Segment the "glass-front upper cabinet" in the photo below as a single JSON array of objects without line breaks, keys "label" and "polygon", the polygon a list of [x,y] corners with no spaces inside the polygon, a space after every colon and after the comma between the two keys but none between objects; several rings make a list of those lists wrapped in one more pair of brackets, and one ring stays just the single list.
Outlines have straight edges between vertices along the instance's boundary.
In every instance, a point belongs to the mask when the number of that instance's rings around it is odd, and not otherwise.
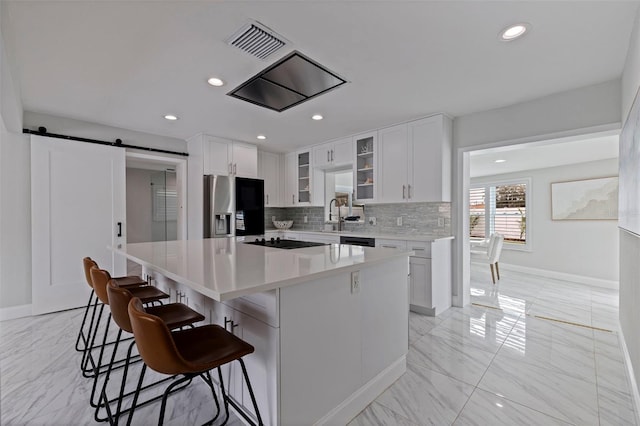
[{"label": "glass-front upper cabinet", "polygon": [[371,201],[376,198],[377,162],[377,132],[370,132],[365,134],[359,135],[353,138],[356,150],[356,161],[354,165],[354,172],[355,195],[357,200],[361,202],[366,201]]},{"label": "glass-front upper cabinet", "polygon": [[311,173],[310,156],[310,152],[299,152],[298,155],[298,203],[311,203]]}]

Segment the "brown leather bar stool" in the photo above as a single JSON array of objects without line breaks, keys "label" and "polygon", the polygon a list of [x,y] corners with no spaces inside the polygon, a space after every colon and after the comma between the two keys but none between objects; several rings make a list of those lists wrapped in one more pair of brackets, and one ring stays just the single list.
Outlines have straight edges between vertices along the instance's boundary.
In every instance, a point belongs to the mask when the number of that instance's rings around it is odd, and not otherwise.
[{"label": "brown leather bar stool", "polygon": [[[94,266],[98,267],[97,263],[89,257],[85,257],[83,260],[83,268],[86,281],[91,289],[90,296],[84,312],[83,318],[76,342],[75,347],[76,351],[84,352],[88,345],[90,338],[89,331],[92,330],[93,322],[95,319],[96,308],[98,301],[98,299],[93,300],[94,294],[93,285],[90,274],[90,269]],[[147,285],[148,283],[137,276],[126,276],[122,277],[116,277],[118,284],[122,286],[136,286]],[[88,314],[92,306],[93,306],[90,324],[86,336],[84,330]],[[84,347],[80,348],[80,341],[82,340]]]},{"label": "brown leather bar stool", "polygon": [[[125,388],[131,354],[135,341],[129,345],[118,397],[112,400],[108,398],[106,389],[115,360],[117,350],[123,331],[133,333],[128,311],[128,304],[133,297],[131,292],[126,288],[119,286],[116,281],[112,279],[107,283],[107,291],[112,317],[119,328],[118,333],[100,395],[94,416],[96,421],[103,421],[108,420],[112,424],[117,424],[120,415],[129,410],[122,410],[123,398],[134,393],[125,394]],[[145,308],[147,312],[158,317],[163,320],[167,327],[171,330],[189,326],[193,327],[194,323],[205,320],[204,316],[181,303],[172,303],[164,305]],[[106,408],[107,418],[99,418],[99,412],[102,407]],[[112,413],[110,404],[117,401],[116,411]],[[162,396],[137,404],[141,406]],[[158,384],[145,385],[145,389]]]},{"label": "brown leather bar stool", "polygon": [[[107,290],[107,284],[111,277],[108,271],[100,269],[93,265],[90,270],[91,279],[95,293],[98,299],[102,303],[96,323],[91,333],[92,337],[89,348],[84,353],[81,365],[84,377],[94,377],[101,373],[102,363],[102,359],[107,340],[110,323],[111,313],[109,313],[105,328],[103,341],[102,345],[95,347],[95,339],[98,333],[105,305],[109,305]],[[165,293],[153,286],[143,286],[133,287],[127,287],[135,297],[139,297],[143,303],[154,303],[169,298],[169,295]],[[94,362],[91,350],[98,347],[100,348],[100,353],[97,364]],[[89,368],[89,362],[92,364]],[[94,406],[92,398],[92,406]]]},{"label": "brown leather bar stool", "polygon": [[184,376],[167,387],[163,395],[159,419],[159,426],[163,423],[167,397],[175,387],[199,375],[211,389],[218,407],[215,417],[207,423],[209,424],[216,420],[220,413],[214,386],[209,371],[218,368],[219,384],[223,399],[226,415],[223,425],[227,422],[229,414],[228,405],[231,404],[246,421],[253,425],[257,424],[226,395],[220,366],[235,360],[239,361],[255,411],[259,425],[263,424],[247,372],[242,357],[255,352],[253,347],[218,325],[207,325],[185,330],[171,332],[160,318],[147,312],[139,299],[133,298],[129,304],[128,311],[137,347],[144,362],[127,423],[131,422],[147,366],[159,373]]}]

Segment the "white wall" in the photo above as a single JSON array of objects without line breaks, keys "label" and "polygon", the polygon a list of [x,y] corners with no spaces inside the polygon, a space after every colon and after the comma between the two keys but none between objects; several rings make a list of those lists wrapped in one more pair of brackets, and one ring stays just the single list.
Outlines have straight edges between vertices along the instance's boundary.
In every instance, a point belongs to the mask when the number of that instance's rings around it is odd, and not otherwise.
[{"label": "white wall", "polygon": [[532,251],[511,250],[507,249],[503,250],[500,261],[502,263],[575,275],[613,282],[617,282],[619,277],[618,234],[617,221],[603,220],[551,221],[551,183],[602,177],[618,176],[618,159],[610,159],[585,163],[476,178],[471,180],[472,184],[531,177],[531,205],[527,209],[527,225],[532,244]]},{"label": "white wall", "polygon": [[0,308],[23,305],[31,303],[31,245],[30,174],[22,172],[21,165],[30,163],[30,145],[27,137],[21,134],[6,131],[3,125],[0,134],[0,209]]},{"label": "white wall", "polygon": [[468,222],[464,206],[468,206],[468,188],[465,181],[465,175],[468,171],[468,154],[471,150],[525,143],[592,133],[620,128],[621,95],[620,90],[620,79],[555,94],[538,99],[494,110],[481,112],[459,117],[454,120],[453,141],[453,178],[452,229],[456,239],[454,245],[454,305],[463,306],[469,303],[469,268]]},{"label": "white wall", "polygon": [[539,135],[554,134],[601,125],[620,122],[620,79],[558,93],[527,102],[459,117],[454,120],[454,147],[458,148],[497,143],[501,141],[510,141],[532,137],[539,140]]},{"label": "white wall", "polygon": [[[620,231],[620,324],[629,354],[635,377],[636,383],[640,383],[640,263],[640,238],[625,231]],[[626,62],[622,78],[621,120],[625,121],[640,83],[640,15],[637,15],[635,24],[631,39]],[[619,195],[624,198],[624,193]]]},{"label": "white wall", "polygon": [[4,11],[4,2],[0,2],[0,116],[4,123],[5,131],[16,133],[21,133],[22,129],[22,118],[23,112],[20,95],[19,85],[16,79],[17,73],[12,69],[5,46],[4,37],[2,33],[2,24],[8,17]]},{"label": "white wall", "polygon": [[[23,134],[2,131],[0,135],[0,204],[2,211],[0,218],[0,308],[31,304],[31,232],[30,209],[30,150],[29,137]],[[28,128],[44,126],[51,132],[104,140],[113,140],[120,138],[127,143],[186,152],[186,143],[182,140],[148,134],[48,115],[24,112],[24,126]]]},{"label": "white wall", "polygon": [[3,13],[4,6],[0,3],[0,308],[31,304],[31,259],[30,192],[26,190],[30,185],[30,174],[27,167],[26,174],[21,168],[30,161],[30,147],[25,136],[21,134],[22,124],[22,107],[20,99],[18,85],[9,63],[1,30],[1,24],[6,17]]},{"label": "white wall", "polygon": [[72,119],[27,111],[25,111],[23,126],[31,130],[36,130],[41,126],[46,127],[49,133],[61,134],[107,141],[114,141],[119,138],[126,144],[137,145],[181,152],[187,152],[185,140],[123,129],[114,127]]}]

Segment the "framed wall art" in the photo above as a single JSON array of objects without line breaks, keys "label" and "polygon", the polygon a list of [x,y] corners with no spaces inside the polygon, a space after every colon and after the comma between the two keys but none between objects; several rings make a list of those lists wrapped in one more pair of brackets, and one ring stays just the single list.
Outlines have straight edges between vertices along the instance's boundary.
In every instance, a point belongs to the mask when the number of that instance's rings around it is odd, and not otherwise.
[{"label": "framed wall art", "polygon": [[552,207],[552,220],[618,220],[618,177],[599,178],[564,182],[551,183]]}]

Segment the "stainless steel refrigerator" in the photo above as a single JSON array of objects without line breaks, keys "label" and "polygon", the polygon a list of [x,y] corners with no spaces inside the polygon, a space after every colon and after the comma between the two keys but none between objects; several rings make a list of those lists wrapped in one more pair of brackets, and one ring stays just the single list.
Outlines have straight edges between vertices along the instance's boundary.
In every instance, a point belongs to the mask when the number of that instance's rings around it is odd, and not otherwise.
[{"label": "stainless steel refrigerator", "polygon": [[204,238],[214,238],[250,235],[259,235],[264,233],[264,181],[260,179],[240,178],[217,175],[204,175]]}]

